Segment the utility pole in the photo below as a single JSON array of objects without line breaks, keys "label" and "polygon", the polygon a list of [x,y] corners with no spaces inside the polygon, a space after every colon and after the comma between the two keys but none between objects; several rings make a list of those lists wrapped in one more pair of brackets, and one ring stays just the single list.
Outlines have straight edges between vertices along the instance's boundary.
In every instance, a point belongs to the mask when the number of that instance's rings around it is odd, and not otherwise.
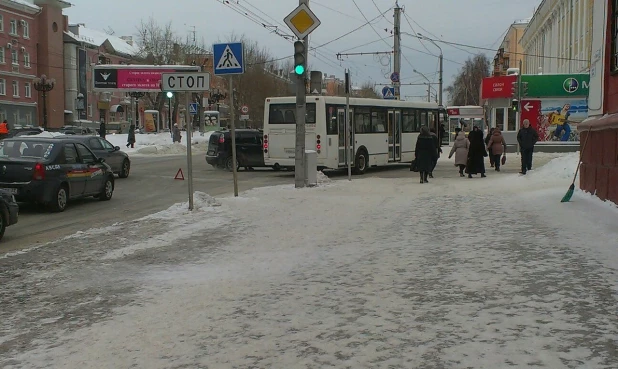
[{"label": "utility pole", "polygon": [[431,87],[429,83],[427,85],[427,102],[431,102]]},{"label": "utility pole", "polygon": [[441,49],[440,48],[439,63],[439,84],[438,101],[438,105],[443,107],[443,54]]},{"label": "utility pole", "polygon": [[[302,188],[306,186],[306,177],[305,168],[306,164],[305,159],[305,135],[306,129],[305,125],[306,109],[306,88],[305,84],[306,78],[306,70],[309,46],[309,37],[307,35],[302,39],[304,47],[304,61],[303,65],[304,69],[302,73],[297,73],[296,109],[295,166],[295,188]],[[305,5],[309,6],[309,0],[299,0],[299,5],[305,4]]]},{"label": "utility pole", "polygon": [[395,89],[395,98],[400,101],[400,80],[401,76],[400,72],[401,66],[401,49],[400,45],[401,37],[400,30],[401,12],[402,8],[400,8],[397,1],[394,10],[394,72],[399,78],[398,82],[393,82]]}]

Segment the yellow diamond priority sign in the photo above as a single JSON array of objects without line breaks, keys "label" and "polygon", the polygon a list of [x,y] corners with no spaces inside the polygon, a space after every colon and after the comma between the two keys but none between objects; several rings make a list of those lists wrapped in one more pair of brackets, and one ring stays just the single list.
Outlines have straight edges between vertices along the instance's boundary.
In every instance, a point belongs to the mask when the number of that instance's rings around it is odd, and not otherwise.
[{"label": "yellow diamond priority sign", "polygon": [[309,8],[306,4],[301,4],[284,19],[284,21],[296,36],[300,39],[302,39],[308,35],[316,29],[321,23],[319,19],[315,15]]}]

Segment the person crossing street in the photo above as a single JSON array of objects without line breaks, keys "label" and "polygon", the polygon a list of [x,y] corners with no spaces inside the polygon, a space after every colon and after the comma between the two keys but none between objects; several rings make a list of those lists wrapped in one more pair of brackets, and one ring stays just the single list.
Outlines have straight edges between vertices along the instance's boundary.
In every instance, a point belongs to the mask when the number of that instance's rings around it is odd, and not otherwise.
[{"label": "person crossing street", "polygon": [[528,171],[532,169],[532,165],[534,148],[535,144],[538,142],[539,138],[537,131],[531,127],[528,119],[523,119],[523,127],[519,131],[517,136],[517,140],[520,147],[521,161],[521,169],[520,174],[525,175]]}]

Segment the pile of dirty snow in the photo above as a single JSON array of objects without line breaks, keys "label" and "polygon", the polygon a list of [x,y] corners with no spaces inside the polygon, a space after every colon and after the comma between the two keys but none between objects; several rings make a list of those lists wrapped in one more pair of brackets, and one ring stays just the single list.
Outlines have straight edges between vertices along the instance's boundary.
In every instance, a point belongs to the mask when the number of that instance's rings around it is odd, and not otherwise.
[{"label": "pile of dirty snow", "polygon": [[[144,155],[171,155],[186,154],[186,132],[181,132],[182,139],[180,143],[173,143],[170,132],[162,132],[164,133],[140,134],[136,134],[135,148],[126,148],[128,134],[115,134],[107,135],[106,139],[115,146],[119,146],[124,151],[131,154]],[[205,151],[207,148],[208,141],[212,132],[205,132],[203,136],[198,132],[194,132],[191,138],[192,148],[195,151]]]},{"label": "pile of dirty snow", "polygon": [[556,180],[560,180],[565,179],[572,180],[579,161],[580,159],[579,152],[575,152],[562,155],[551,160],[546,164],[530,173],[534,177],[551,179]]},{"label": "pile of dirty snow", "polygon": [[320,185],[332,183],[332,180],[321,171],[318,171],[317,174],[317,184]]}]

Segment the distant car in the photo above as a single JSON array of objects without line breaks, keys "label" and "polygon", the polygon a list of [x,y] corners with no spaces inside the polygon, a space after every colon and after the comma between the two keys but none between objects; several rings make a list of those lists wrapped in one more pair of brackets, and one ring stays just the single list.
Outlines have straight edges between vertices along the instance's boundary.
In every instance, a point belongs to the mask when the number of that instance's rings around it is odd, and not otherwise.
[{"label": "distant car", "polygon": [[95,131],[88,127],[72,126],[68,125],[70,126],[64,126],[60,128],[59,132],[66,135],[84,135],[93,134],[96,132]]},{"label": "distant car", "polygon": [[95,154],[82,143],[70,138],[52,138],[26,137],[7,138],[0,142],[0,188],[10,192],[18,201],[35,203],[44,205],[57,212],[64,211],[70,200],[92,196],[104,201],[112,198],[114,187],[114,174],[103,158],[97,158]]},{"label": "distant car", "polygon": [[0,190],[0,240],[3,236],[7,227],[16,224],[18,220],[19,207],[14,196],[8,191],[4,190]]},{"label": "distant car", "polygon": [[105,159],[105,163],[110,166],[113,172],[121,178],[126,178],[130,175],[131,162],[128,154],[120,150],[120,147],[112,145],[110,142],[97,136],[89,136],[75,135],[70,138],[85,144],[90,150],[94,152],[97,157]]},{"label": "distant car", "polygon": [[45,131],[42,128],[38,127],[24,127],[18,126],[20,127],[15,127],[9,130],[9,134],[8,137],[26,136],[31,135],[36,135],[40,134]]},{"label": "distant car", "polygon": [[[235,129],[236,137],[237,169],[243,167],[246,169],[252,169],[256,167],[265,167],[263,149],[263,140],[261,131],[252,129]],[[231,138],[231,131],[227,130],[214,131],[210,136],[206,158],[207,163],[216,168],[222,168],[231,171],[233,170],[233,165]]]}]

